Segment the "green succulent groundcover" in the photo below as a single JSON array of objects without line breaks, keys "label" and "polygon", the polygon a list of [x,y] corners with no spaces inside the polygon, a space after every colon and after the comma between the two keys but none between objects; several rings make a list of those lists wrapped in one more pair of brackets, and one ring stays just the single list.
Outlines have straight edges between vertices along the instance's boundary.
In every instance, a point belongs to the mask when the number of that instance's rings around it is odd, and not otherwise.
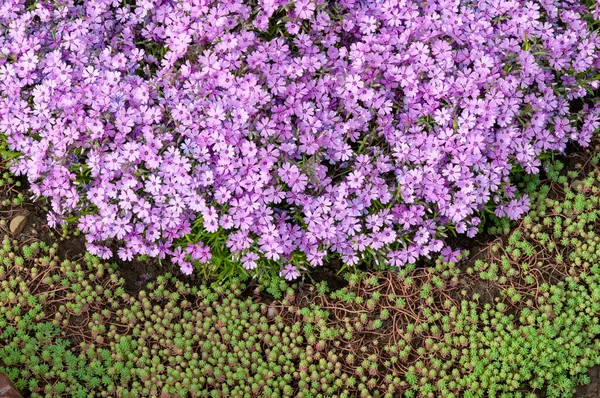
[{"label": "green succulent groundcover", "polygon": [[[305,290],[280,289],[280,299],[266,303],[260,288],[251,292],[238,280],[226,285],[190,286],[166,274],[136,295],[126,293],[113,265],[107,265],[89,254],[81,261],[58,261],[56,247],[37,242],[23,247],[5,237],[0,252],[0,369],[24,392],[33,396],[82,396],[339,397],[345,396],[426,397],[534,397],[542,389],[548,397],[571,397],[575,386],[587,382],[586,369],[600,362],[599,324],[600,296],[600,238],[598,230],[600,175],[595,157],[586,166],[586,170],[559,175],[558,166],[548,171],[553,182],[539,188],[532,201],[532,209],[510,236],[493,244],[488,252],[464,266],[440,261],[426,269],[407,268],[399,272],[347,273],[348,286],[330,293],[324,284]],[[269,290],[277,294],[277,285]]]}]

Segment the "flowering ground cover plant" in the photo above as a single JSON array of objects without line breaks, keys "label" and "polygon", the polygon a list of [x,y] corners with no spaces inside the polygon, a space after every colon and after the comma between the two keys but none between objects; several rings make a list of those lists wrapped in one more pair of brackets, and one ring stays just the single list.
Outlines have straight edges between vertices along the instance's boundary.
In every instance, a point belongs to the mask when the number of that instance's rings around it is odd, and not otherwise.
[{"label": "flowering ground cover plant", "polygon": [[[558,162],[548,170],[549,177],[531,197],[531,208],[514,231],[476,251],[460,265],[437,258],[432,267],[407,266],[397,272],[347,272],[345,287],[330,292],[326,282],[295,290],[280,280],[279,298],[272,301],[256,283],[244,284],[234,279],[222,284],[193,286],[169,275],[161,275],[139,292],[128,289],[115,264],[110,265],[91,255],[61,260],[61,244],[48,244],[26,237],[12,241],[7,236],[0,241],[0,368],[27,397],[157,396],[240,397],[337,397],[434,398],[515,397],[538,398],[597,397],[600,379],[594,376],[587,395],[574,388],[591,381],[585,372],[600,363],[600,146],[596,145],[595,155],[571,156],[579,164],[565,173]],[[5,187],[0,192],[16,199],[18,191]]]},{"label": "flowering ground cover plant", "polygon": [[540,153],[564,150],[569,139],[585,146],[599,125],[600,105],[590,100],[573,113],[570,103],[597,89],[600,69],[599,9],[594,2],[562,1],[280,1],[139,0],[135,2],[107,0],[49,1],[7,0],[0,7],[0,128],[10,149],[23,155],[14,162],[13,171],[27,175],[34,195],[50,198],[50,224],[74,220],[86,235],[89,252],[109,259],[111,241],[122,242],[117,256],[127,261],[138,255],[173,259],[187,275],[197,265],[213,261],[214,250],[233,254],[227,261],[249,270],[271,267],[293,280],[305,266],[317,266],[333,256],[352,266],[365,258],[399,267],[445,249],[442,238],[447,229],[472,236],[478,231],[479,211],[494,211],[498,216],[519,217],[528,207],[528,196],[519,196],[509,181],[510,170],[538,171]]}]

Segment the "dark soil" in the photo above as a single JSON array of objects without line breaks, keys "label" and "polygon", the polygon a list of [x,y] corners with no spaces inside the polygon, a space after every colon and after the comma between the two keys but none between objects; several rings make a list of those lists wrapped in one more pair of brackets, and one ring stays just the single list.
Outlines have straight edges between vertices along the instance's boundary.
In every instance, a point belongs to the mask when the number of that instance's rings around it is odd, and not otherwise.
[{"label": "dark soil", "polygon": [[587,374],[591,381],[589,384],[577,387],[576,392],[573,398],[596,398],[600,397],[600,366],[597,365],[589,369]]},{"label": "dark soil", "polygon": [[338,272],[341,266],[341,262],[338,260],[325,265],[321,267],[316,268],[310,272],[309,277],[313,283],[318,283],[323,281],[327,282],[327,284],[332,291],[338,290],[348,285],[348,282],[343,278],[343,274]]}]

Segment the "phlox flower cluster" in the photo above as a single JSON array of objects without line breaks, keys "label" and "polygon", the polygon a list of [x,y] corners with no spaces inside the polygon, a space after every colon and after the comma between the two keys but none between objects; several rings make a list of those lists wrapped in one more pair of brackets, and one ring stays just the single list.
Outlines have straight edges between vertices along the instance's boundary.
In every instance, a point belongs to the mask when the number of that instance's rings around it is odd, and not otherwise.
[{"label": "phlox flower cluster", "polygon": [[247,269],[255,269],[262,259],[280,262],[283,276],[296,279],[299,270],[288,259],[301,253],[309,265],[318,266],[333,256],[352,266],[368,255],[398,267],[445,249],[441,234],[447,226],[473,237],[481,220],[475,215],[489,203],[497,202],[496,214],[517,218],[528,208],[528,198],[515,195],[508,176],[515,164],[532,174],[538,172],[540,152],[564,150],[569,139],[585,146],[599,125],[600,106],[588,103],[579,112],[570,112],[570,104],[598,88],[600,39],[590,24],[598,11],[571,0],[356,0],[327,1],[315,0],[138,0],[134,2],[115,0],[3,0],[0,5],[0,129],[12,149],[23,153],[12,169],[28,177],[34,194],[50,199],[49,223],[57,224],[74,215],[92,253],[108,259],[110,242],[121,241],[118,257],[128,261],[137,255],[172,258],[186,274],[193,271],[190,261],[210,262],[210,249],[200,242],[175,249],[177,241],[191,231],[192,222],[200,218],[205,231],[226,230],[228,247]]}]

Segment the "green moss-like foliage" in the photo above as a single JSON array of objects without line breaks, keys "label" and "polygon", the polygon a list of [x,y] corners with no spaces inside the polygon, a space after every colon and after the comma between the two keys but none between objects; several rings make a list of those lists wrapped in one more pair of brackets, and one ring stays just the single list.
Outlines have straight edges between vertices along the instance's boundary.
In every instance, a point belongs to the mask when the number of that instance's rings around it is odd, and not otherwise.
[{"label": "green moss-like foliage", "polygon": [[[22,247],[22,255],[16,255],[14,246],[5,238],[0,255],[0,284],[0,356],[3,362],[0,370],[9,376],[18,388],[29,391],[35,396],[159,396],[296,396],[299,367],[318,368],[318,380],[305,389],[312,395],[330,396],[345,389],[334,386],[335,377],[340,374],[340,362],[336,365],[320,347],[305,343],[315,335],[310,329],[318,322],[284,322],[279,314],[285,306],[267,308],[265,304],[254,303],[252,298],[240,299],[241,287],[236,281],[226,287],[189,287],[169,276],[161,277],[136,297],[126,294],[112,267],[106,266],[90,255],[80,264],[68,261],[60,263],[54,254],[55,248],[40,244]],[[319,317],[319,311],[314,311],[311,316]]]},{"label": "green moss-like foliage", "polygon": [[[8,172],[3,170],[0,164],[0,208],[12,206],[18,206],[22,204],[24,200],[23,193],[17,190],[21,187],[21,183],[15,179],[15,177]],[[4,225],[7,221],[4,219],[0,220],[0,225]],[[2,162],[1,155],[0,151],[0,163]],[[1,152],[1,145],[0,150]]]},{"label": "green moss-like foliage", "polygon": [[432,268],[406,268],[397,273],[388,272],[348,274],[348,287],[329,294],[325,286],[286,292],[272,304],[263,303],[260,289],[252,292],[235,279],[230,285],[191,287],[169,276],[160,277],[137,295],[126,294],[114,268],[90,256],[79,262],[57,260],[56,249],[39,242],[21,247],[5,237],[0,252],[0,369],[22,390],[34,396],[111,396],[304,397],[532,397],[543,389],[548,397],[570,397],[576,385],[587,382],[586,369],[600,362],[600,322],[600,242],[598,198],[600,175],[592,158],[587,174],[558,176],[534,195],[530,212],[508,238],[501,239],[463,264],[437,262]]}]

